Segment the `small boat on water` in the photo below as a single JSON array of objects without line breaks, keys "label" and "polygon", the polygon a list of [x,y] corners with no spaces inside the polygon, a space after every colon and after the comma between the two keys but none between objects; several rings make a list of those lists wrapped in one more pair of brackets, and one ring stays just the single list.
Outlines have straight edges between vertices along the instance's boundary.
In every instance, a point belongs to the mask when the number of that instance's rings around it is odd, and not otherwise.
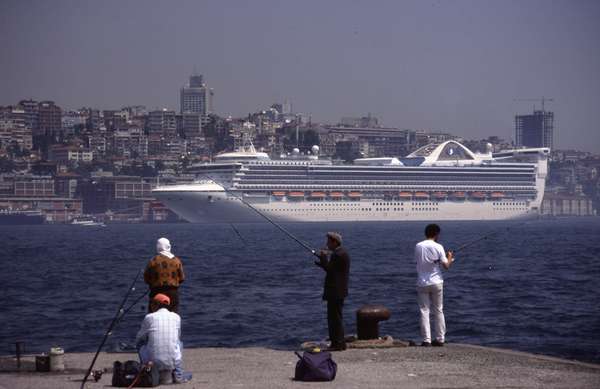
[{"label": "small boat on water", "polygon": [[106,227],[106,224],[102,222],[91,216],[82,216],[74,218],[71,221],[70,225],[88,226]]}]

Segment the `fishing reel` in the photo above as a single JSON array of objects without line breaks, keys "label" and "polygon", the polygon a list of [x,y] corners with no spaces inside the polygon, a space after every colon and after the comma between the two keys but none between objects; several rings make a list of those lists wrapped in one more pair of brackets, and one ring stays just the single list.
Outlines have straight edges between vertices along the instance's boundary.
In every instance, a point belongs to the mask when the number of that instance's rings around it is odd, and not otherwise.
[{"label": "fishing reel", "polygon": [[104,370],[93,370],[90,374],[96,383],[97,382],[101,379],[101,378],[104,372],[106,372],[106,369],[102,369]]}]

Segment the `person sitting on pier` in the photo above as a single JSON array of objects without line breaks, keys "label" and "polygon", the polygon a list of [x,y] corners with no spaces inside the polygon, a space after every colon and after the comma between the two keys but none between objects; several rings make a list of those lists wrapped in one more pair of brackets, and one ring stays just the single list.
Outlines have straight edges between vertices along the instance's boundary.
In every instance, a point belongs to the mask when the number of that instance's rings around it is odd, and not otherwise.
[{"label": "person sitting on pier", "polygon": [[[444,346],[446,328],[443,310],[443,279],[440,264],[447,270],[453,262],[453,253],[450,251],[446,254],[442,245],[437,242],[441,229],[437,224],[428,224],[425,229],[425,233],[426,239],[418,243],[415,248],[415,253],[416,269],[418,274],[417,281],[418,302],[420,310],[420,323],[421,335],[423,340],[421,346],[427,347],[432,346]],[[430,320],[429,315],[431,307],[435,322],[435,338],[432,343],[431,337]]]},{"label": "person sitting on pier", "polygon": [[167,310],[171,302],[168,296],[159,293],[154,296],[150,304],[151,313],[146,314],[136,338],[136,345],[138,350],[141,363],[146,364],[151,361],[158,368],[160,373],[161,383],[169,383],[173,380],[176,384],[188,381],[190,377],[185,377],[182,366],[182,344],[180,340],[181,328],[181,320],[179,314]]},{"label": "person sitting on pier", "polygon": [[184,281],[184,276],[183,267],[180,259],[175,256],[171,253],[171,245],[168,239],[164,238],[158,239],[156,247],[157,255],[150,260],[144,272],[144,280],[149,285],[150,291],[149,297],[151,302],[156,294],[160,293],[168,296],[171,302],[169,308],[172,312],[179,313],[179,293],[178,288]]},{"label": "person sitting on pier", "polygon": [[327,300],[327,313],[329,336],[331,343],[329,349],[332,351],[341,351],[346,349],[346,346],[343,321],[343,308],[344,300],[348,295],[349,272],[350,266],[350,258],[345,249],[341,246],[342,242],[342,236],[338,233],[330,231],[327,235],[327,247],[331,253],[328,261],[326,251],[321,251],[319,254],[320,261],[315,261],[315,264],[323,268],[326,272],[326,276],[324,286],[323,300]]}]

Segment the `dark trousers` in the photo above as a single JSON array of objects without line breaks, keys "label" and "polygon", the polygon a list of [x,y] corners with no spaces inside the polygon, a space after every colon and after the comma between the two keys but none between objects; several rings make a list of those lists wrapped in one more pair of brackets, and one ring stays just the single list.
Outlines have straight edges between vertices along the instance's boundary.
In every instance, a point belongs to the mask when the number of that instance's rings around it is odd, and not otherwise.
[{"label": "dark trousers", "polygon": [[[149,298],[151,303],[153,297],[157,294],[163,294],[169,297],[170,301],[169,309],[171,312],[178,313],[179,301],[179,296],[178,289],[179,288],[175,287],[164,286],[162,287],[151,288]],[[148,311],[150,314],[150,303],[148,306]]]},{"label": "dark trousers", "polygon": [[329,336],[332,346],[338,346],[345,345],[345,338],[343,322],[343,309],[344,299],[332,299],[327,301],[327,313]]}]

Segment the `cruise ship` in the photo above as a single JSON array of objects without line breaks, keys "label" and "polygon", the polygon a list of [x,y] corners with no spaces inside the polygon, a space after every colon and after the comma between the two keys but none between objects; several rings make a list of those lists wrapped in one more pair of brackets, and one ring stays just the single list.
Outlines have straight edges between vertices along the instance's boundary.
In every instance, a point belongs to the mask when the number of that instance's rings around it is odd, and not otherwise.
[{"label": "cruise ship", "polygon": [[457,141],[447,141],[442,143],[429,144],[402,158],[363,158],[355,160],[353,164],[336,164],[318,157],[318,147],[314,146],[308,156],[301,155],[296,148],[290,156],[274,159],[250,146],[241,150],[219,154],[211,162],[192,165],[188,171],[195,174],[196,180],[192,183],[157,187],[152,194],[186,221],[197,223],[232,223],[264,221],[256,211],[278,222],[416,221],[469,220],[501,220],[531,217],[538,214],[543,197],[547,172],[549,148],[519,149],[493,153],[489,144],[485,153],[475,153]]}]

